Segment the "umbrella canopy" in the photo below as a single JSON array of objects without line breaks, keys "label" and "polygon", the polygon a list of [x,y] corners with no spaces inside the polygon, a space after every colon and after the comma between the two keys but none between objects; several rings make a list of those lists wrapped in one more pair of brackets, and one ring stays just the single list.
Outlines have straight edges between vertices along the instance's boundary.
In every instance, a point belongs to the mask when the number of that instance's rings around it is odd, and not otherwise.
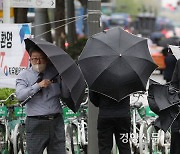
[{"label": "umbrella canopy", "polygon": [[152,80],[149,81],[148,97],[149,101],[149,105],[153,112],[155,112],[157,114],[161,111],[166,109],[179,103],[180,103],[180,98],[179,98],[177,89],[174,88],[169,85],[163,85],[159,83]]},{"label": "umbrella canopy", "polygon": [[156,113],[159,117],[155,122],[155,125],[166,132],[172,124],[179,114],[179,109],[178,105],[180,100],[177,93],[176,89],[173,88],[167,85],[162,85],[157,82],[150,80],[149,84],[148,97],[148,102],[150,107],[152,111]]},{"label": "umbrella canopy", "polygon": [[154,123],[155,127],[158,127],[156,128],[161,129],[165,132],[169,129],[177,117],[180,113],[179,108],[177,105],[173,105],[175,106],[171,106],[170,108],[164,110],[159,113],[159,117],[156,119]]},{"label": "umbrella canopy", "polygon": [[81,72],[78,66],[68,54],[60,48],[49,42],[43,40],[35,39],[25,39],[26,49],[28,52],[31,47],[36,45],[45,53],[57,70],[62,79],[63,80],[70,91],[73,102],[66,102],[67,106],[75,112],[78,110],[80,105],[83,100],[84,94],[85,94],[85,90],[86,84],[85,86],[85,81]]},{"label": "umbrella canopy", "polygon": [[90,90],[103,94],[109,97],[118,101],[130,94],[137,91],[145,91],[147,82],[149,77],[154,70],[157,66],[156,65],[151,58],[147,44],[147,40],[143,38],[138,37],[129,33],[118,27],[108,30],[107,32],[103,32],[96,34],[89,38],[81,54],[78,62],[86,80]]},{"label": "umbrella canopy", "polygon": [[178,45],[180,40],[178,37],[171,37],[169,38],[165,38],[159,41],[158,44],[160,46],[167,48],[169,44],[170,45]]},{"label": "umbrella canopy", "polygon": [[179,46],[169,45],[170,50],[171,49],[173,54],[177,60],[180,59],[180,47]]}]

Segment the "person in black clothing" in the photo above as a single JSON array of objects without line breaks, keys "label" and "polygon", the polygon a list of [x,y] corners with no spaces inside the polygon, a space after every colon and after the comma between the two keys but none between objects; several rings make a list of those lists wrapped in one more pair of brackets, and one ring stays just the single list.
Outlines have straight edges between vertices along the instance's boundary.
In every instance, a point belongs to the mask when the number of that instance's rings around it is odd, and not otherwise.
[{"label": "person in black clothing", "polygon": [[177,61],[175,57],[172,53],[171,49],[166,48],[162,50],[164,50],[165,59],[165,63],[166,67],[164,71],[164,75],[163,73],[164,76],[164,80],[165,78],[166,82],[170,82],[174,71],[175,66]]},{"label": "person in black clothing", "polygon": [[129,143],[130,127],[131,123],[130,116],[130,98],[129,96],[118,102],[108,97],[98,93],[91,91],[90,90],[89,95],[90,101],[97,107],[99,107],[99,112],[97,125],[98,134],[98,138],[99,154],[111,154],[111,152],[113,145],[113,133],[115,136],[116,144],[117,144],[119,152],[119,154],[131,154],[131,151]]},{"label": "person in black clothing", "polygon": [[[180,139],[180,114],[173,123],[171,127],[171,141],[170,154],[180,154],[180,145],[179,147]],[[176,64],[172,78],[171,82],[172,86],[178,89],[180,89],[180,59],[179,59]]]}]

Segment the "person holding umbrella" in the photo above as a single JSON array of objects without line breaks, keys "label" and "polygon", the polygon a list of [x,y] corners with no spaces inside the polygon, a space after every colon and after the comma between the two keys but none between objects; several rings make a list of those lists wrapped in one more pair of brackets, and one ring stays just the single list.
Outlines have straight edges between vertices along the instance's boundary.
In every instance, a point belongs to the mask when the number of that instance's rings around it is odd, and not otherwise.
[{"label": "person holding umbrella", "polygon": [[[171,127],[171,141],[170,154],[179,154],[180,152],[179,141],[180,143],[180,114],[173,123]],[[172,78],[171,82],[172,86],[178,89],[180,89],[180,59],[178,59],[176,63],[176,64]]]},{"label": "person holding umbrella", "polygon": [[89,38],[79,58],[78,62],[88,86],[90,91],[90,100],[95,104],[93,105],[99,106],[99,110],[98,123],[97,130],[98,128],[99,150],[99,154],[110,154],[113,144],[113,133],[116,139],[116,143],[121,154],[130,154],[131,152],[129,144],[130,120],[130,105],[129,94],[139,91],[145,91],[148,79],[154,70],[157,66],[154,62],[150,54],[147,43],[147,39],[142,38],[129,33],[120,28],[121,27],[115,27],[106,31],[95,34]]},{"label": "person holding umbrella", "polygon": [[58,74],[57,70],[52,64],[46,55],[38,46],[35,45],[30,47],[28,51],[30,56],[30,62],[32,66],[28,69],[21,72],[18,76],[16,82],[16,96],[19,101],[23,101],[29,96],[36,94],[32,98],[27,101],[26,106],[26,112],[27,116],[26,121],[26,132],[27,150],[28,154],[42,154],[45,148],[47,147],[47,152],[57,154],[65,154],[65,140],[64,123],[62,113],[62,109],[61,105],[59,101],[59,97],[71,100],[70,99],[70,93],[63,80],[61,80],[60,76],[55,77],[55,79],[51,80],[50,79]]},{"label": "person holding umbrella", "polygon": [[98,123],[97,127],[98,133],[98,138],[99,154],[111,154],[111,152],[113,145],[113,134],[115,137],[116,142],[120,154],[131,154],[130,144],[129,143],[130,127],[131,123],[130,116],[130,97],[128,96],[120,101],[121,102],[118,102],[106,96],[96,92],[90,91],[89,94],[90,101],[97,107],[99,107]]},{"label": "person holding umbrella", "polygon": [[165,82],[170,82],[174,71],[175,66],[177,61],[175,57],[172,53],[172,52],[170,48],[165,48],[162,50],[164,57],[165,55],[165,66],[166,66],[163,73],[164,79],[167,81]]}]

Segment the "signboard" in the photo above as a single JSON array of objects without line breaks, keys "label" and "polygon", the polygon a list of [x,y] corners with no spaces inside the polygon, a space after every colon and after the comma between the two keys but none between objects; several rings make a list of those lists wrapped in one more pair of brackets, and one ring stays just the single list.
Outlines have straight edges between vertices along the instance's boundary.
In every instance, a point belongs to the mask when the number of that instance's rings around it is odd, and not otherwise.
[{"label": "signboard", "polygon": [[18,8],[55,8],[55,0],[11,0],[11,7]]},{"label": "signboard", "polygon": [[[14,23],[14,8],[10,8],[10,23]],[[0,23],[3,23],[3,10],[0,10]],[[0,1],[1,1],[2,0],[0,0]]]},{"label": "signboard", "polygon": [[28,54],[25,49],[25,46],[24,39],[30,37],[31,31],[31,25],[29,24],[0,24],[0,87],[15,88],[15,80],[20,71],[27,68],[29,63],[29,58]]}]

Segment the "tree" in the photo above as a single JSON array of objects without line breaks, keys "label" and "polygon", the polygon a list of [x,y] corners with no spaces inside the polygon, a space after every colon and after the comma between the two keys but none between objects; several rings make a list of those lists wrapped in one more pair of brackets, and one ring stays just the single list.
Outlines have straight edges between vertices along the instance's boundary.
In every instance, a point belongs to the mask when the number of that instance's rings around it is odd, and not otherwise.
[{"label": "tree", "polygon": [[[65,30],[65,26],[61,26],[64,25],[65,25],[65,21],[61,21],[63,22],[57,22],[55,25],[56,28],[58,29],[55,30],[55,39],[56,45],[60,46],[63,49],[65,49],[65,37],[66,39]],[[65,1],[63,0],[56,0],[55,16],[55,21],[65,19]],[[59,28],[56,27],[61,27]]]},{"label": "tree", "polygon": [[137,15],[139,10],[137,10],[141,7],[141,3],[139,2],[138,4],[137,0],[117,0],[116,3],[116,12],[123,12],[128,13],[132,15]]},{"label": "tree", "polygon": [[88,0],[79,0],[83,7],[86,8],[87,8],[87,6]]},{"label": "tree", "polygon": [[34,30],[33,28],[34,32],[33,30],[35,37],[37,37],[39,39],[44,39],[49,42],[52,42],[52,37],[50,32],[47,32],[51,30],[51,25],[49,24],[40,26],[36,26],[37,25],[47,23],[49,22],[48,11],[47,13],[48,9],[42,8],[37,8],[36,10],[35,8],[35,12],[34,27],[35,25]]},{"label": "tree", "polygon": [[[71,22],[71,23],[67,25],[68,29],[67,39],[69,44],[71,45],[74,44],[77,39],[76,30],[76,24],[74,20],[75,19],[70,19],[72,20],[67,20],[67,23]],[[67,18],[71,18],[75,16],[75,13],[74,0],[67,0],[66,3],[67,14]]]},{"label": "tree", "polygon": [[27,23],[27,15],[28,9],[26,8],[16,8],[14,9],[15,17],[15,23]]}]

